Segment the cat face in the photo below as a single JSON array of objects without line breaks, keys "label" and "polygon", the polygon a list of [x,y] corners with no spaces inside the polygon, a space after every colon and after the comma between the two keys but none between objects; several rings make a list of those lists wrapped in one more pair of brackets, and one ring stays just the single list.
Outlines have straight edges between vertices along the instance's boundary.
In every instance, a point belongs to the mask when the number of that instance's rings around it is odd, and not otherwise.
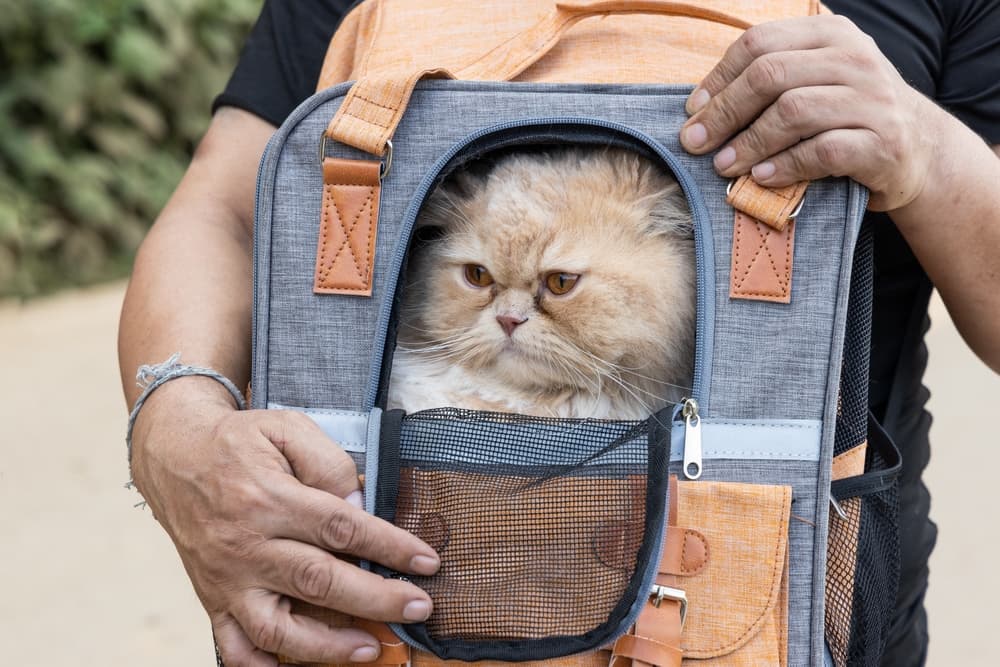
[{"label": "cat face", "polygon": [[501,159],[485,177],[463,173],[435,190],[417,224],[442,228],[442,236],[413,251],[401,322],[400,345],[495,378],[518,390],[543,392],[572,390],[596,393],[628,390],[643,392],[643,399],[657,404],[672,396],[668,384],[689,385],[693,352],[695,285],[691,218],[678,185],[646,160],[623,150],[597,149],[514,155]]}]

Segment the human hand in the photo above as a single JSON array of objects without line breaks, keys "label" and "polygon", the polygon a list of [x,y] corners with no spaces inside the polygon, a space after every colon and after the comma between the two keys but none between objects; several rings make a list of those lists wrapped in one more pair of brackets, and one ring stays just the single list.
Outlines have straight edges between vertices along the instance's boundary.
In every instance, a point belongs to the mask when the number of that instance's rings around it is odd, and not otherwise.
[{"label": "human hand", "polygon": [[376,659],[380,644],[371,635],[356,629],[330,627],[314,619],[291,612],[291,597],[356,616],[379,621],[423,621],[431,612],[431,602],[426,593],[410,583],[381,577],[335,557],[331,552],[365,558],[404,572],[433,574],[439,562],[434,550],[414,536],[362,511],[354,462],[305,415],[292,411],[235,411],[226,393],[212,380],[185,377],[163,385],[146,402],[134,431],[132,462],[134,482],[174,543],[210,620],[226,667],[278,665],[277,653],[306,662],[364,662]]},{"label": "human hand", "polygon": [[907,205],[919,196],[935,154],[936,132],[933,125],[941,115],[935,105],[906,84],[872,40],[847,19],[839,16],[814,16],[762,24],[745,31],[689,97],[686,110],[692,115],[681,130],[681,144],[693,154],[705,154],[720,148],[713,161],[719,174],[731,178],[750,172],[758,184],[775,187],[831,176],[850,176],[871,190],[870,209],[888,211]]}]

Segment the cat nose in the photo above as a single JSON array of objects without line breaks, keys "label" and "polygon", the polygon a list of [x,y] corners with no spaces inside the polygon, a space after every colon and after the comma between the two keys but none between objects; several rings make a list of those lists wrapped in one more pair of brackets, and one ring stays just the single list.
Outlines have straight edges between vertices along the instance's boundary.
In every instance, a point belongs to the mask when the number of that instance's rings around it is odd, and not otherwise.
[{"label": "cat nose", "polygon": [[516,327],[526,322],[528,318],[524,316],[515,314],[505,314],[496,316],[497,321],[508,337],[511,337]]}]

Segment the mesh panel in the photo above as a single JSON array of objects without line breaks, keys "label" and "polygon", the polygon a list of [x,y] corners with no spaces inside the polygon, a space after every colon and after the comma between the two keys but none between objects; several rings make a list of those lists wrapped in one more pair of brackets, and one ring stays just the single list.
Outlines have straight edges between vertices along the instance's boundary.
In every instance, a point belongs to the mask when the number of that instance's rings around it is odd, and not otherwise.
[{"label": "mesh panel", "polygon": [[865,441],[867,432],[870,339],[871,335],[873,280],[873,236],[870,223],[865,223],[861,229],[854,254],[841,375],[839,400],[835,434],[834,454],[839,455]]},{"label": "mesh panel", "polygon": [[853,260],[852,278],[835,435],[834,455],[840,455],[860,446],[865,445],[864,474],[833,482],[832,495],[838,502],[840,512],[830,512],[825,600],[825,634],[836,667],[879,665],[895,603],[899,572],[898,505],[897,480],[900,464],[898,451],[868,413],[868,394],[873,272],[873,245],[870,225],[865,224],[859,237]]},{"label": "mesh panel", "polygon": [[426,623],[405,626],[412,637],[440,657],[467,660],[534,660],[596,649],[614,636],[639,595],[644,572],[655,558],[663,524],[666,475],[647,475],[648,469],[665,470],[668,438],[653,434],[649,422],[538,419],[514,415],[443,409],[417,413],[401,419],[397,475],[391,459],[380,463],[379,484],[392,489],[391,476],[399,480],[394,493],[379,494],[379,513],[428,542],[440,554],[442,565],[436,576],[410,578],[434,600],[434,613]]},{"label": "mesh panel", "polygon": [[826,592],[826,638],[837,666],[879,665],[895,604],[899,572],[898,503],[898,475],[901,463],[898,452],[885,433],[872,420],[870,427],[865,474],[835,482],[832,490],[847,518],[831,514]]}]

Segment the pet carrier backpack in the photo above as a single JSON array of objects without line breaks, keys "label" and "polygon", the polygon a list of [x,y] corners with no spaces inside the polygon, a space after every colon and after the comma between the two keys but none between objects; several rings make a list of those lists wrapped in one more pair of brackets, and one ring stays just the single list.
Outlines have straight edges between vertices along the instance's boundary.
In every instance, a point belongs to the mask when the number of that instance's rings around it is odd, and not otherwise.
[{"label": "pet carrier backpack", "polygon": [[[745,178],[730,184],[716,175],[709,156],[689,156],[677,143],[687,96],[741,32],[754,23],[821,11],[815,0],[669,2],[665,0],[367,0],[354,6],[333,38],[316,95],[303,103],[274,135],[265,153],[258,181],[255,230],[253,407],[302,410],[353,457],[365,478],[365,509],[413,532],[439,551],[442,564],[438,575],[412,578],[435,602],[427,622],[388,627],[301,604],[297,609],[335,625],[364,627],[383,642],[379,665],[443,665],[446,660],[564,665],[871,665],[878,663],[894,601],[898,566],[895,485],[899,454],[866,412],[872,272],[870,235],[861,227],[867,192],[847,179],[827,179],[772,192]],[[614,146],[635,151],[669,170],[681,185],[694,218],[697,262],[697,329],[693,396],[682,405],[640,422],[540,418],[445,408],[410,414],[385,409],[401,280],[416,215],[436,183],[468,162],[497,151],[573,144]]]}]

